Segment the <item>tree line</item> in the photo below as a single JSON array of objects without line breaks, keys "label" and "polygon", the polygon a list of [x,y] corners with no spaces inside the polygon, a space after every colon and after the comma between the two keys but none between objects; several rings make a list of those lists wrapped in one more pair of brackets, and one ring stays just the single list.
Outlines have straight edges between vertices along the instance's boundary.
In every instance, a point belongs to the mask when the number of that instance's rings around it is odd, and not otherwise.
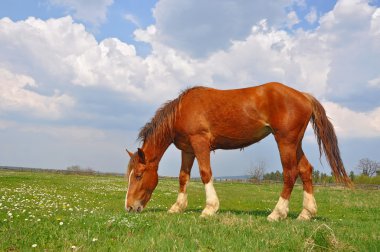
[{"label": "tree line", "polygon": [[[358,172],[356,175],[354,171],[350,171],[349,176],[352,181],[359,184],[380,184],[380,162],[375,161],[367,158],[362,158],[358,163],[356,167],[355,167]],[[258,163],[254,164],[251,163],[251,166],[248,172],[248,176],[249,176],[251,180],[256,181],[268,180],[275,181],[283,181],[283,173],[277,170],[273,172],[266,172],[266,163],[263,161],[259,161]],[[332,173],[328,174],[315,169],[313,169],[312,176],[313,183],[318,183],[322,184],[335,183],[335,179]],[[297,182],[301,182],[299,177]]]}]

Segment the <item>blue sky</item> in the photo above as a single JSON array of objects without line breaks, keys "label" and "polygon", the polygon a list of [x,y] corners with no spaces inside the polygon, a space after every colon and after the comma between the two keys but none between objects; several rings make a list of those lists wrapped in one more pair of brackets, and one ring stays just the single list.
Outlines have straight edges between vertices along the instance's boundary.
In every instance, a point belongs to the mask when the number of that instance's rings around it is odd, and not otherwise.
[{"label": "blue sky", "polygon": [[[344,161],[348,170],[354,170],[359,159],[366,157],[379,161],[380,131],[380,1],[352,0],[327,1],[287,0],[275,1],[255,0],[243,1],[217,0],[208,1],[162,0],[158,1],[116,0],[76,1],[72,0],[10,1],[0,1],[0,165],[7,165],[63,169],[73,164],[102,171],[123,172],[128,161],[125,148],[135,149],[140,145],[136,140],[138,131],[152,116],[160,104],[177,96],[180,91],[189,86],[204,85],[223,89],[245,87],[272,81],[278,81],[316,96],[323,104],[336,128]],[[244,175],[255,162],[266,161],[268,172],[281,168],[274,138],[270,137],[242,151],[217,151],[212,157],[214,176]],[[159,171],[161,175],[178,175],[180,162],[180,152],[171,146],[162,160]],[[318,159],[318,149],[311,129],[305,134],[304,149],[315,168],[324,172],[330,172],[329,167]],[[198,175],[197,167],[193,168],[193,177]]]}]

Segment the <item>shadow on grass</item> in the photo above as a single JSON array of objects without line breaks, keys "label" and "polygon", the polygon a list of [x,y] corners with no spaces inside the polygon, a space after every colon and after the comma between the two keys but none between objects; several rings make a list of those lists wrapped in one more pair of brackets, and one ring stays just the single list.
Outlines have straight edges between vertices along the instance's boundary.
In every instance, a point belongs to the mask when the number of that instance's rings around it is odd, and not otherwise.
[{"label": "shadow on grass", "polygon": [[[226,209],[222,209],[217,212],[220,214],[232,214],[238,216],[251,216],[262,217],[266,218],[271,212],[266,210],[240,210]],[[167,213],[168,209],[164,208],[148,208],[144,210],[144,212],[149,213]],[[203,210],[202,208],[188,208],[183,212],[186,213],[196,213],[200,215]],[[295,212],[289,212],[287,218],[296,220],[297,218],[299,213]],[[330,220],[327,217],[317,216],[312,219],[315,220],[319,221],[323,221],[325,222]],[[184,214],[182,213],[177,213],[180,214]]]}]

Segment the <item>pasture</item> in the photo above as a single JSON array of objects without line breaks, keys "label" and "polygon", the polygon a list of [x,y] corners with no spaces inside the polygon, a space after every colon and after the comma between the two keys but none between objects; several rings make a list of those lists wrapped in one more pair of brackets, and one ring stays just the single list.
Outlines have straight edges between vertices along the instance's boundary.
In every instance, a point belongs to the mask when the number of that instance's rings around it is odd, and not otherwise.
[{"label": "pasture", "polygon": [[0,171],[0,251],[259,251],[317,251],[321,250],[348,251],[380,251],[380,190],[373,190],[315,187],[315,195],[318,206],[318,216],[310,222],[298,222],[296,218],[302,207],[302,186],[296,185],[291,198],[289,217],[283,221],[271,223],[265,219],[278,200],[281,185],[265,185],[219,182],[214,182],[221,204],[219,213],[215,216],[205,219],[199,217],[205,202],[204,188],[201,182],[191,181],[188,187],[189,207],[183,214],[166,214],[167,209],[176,201],[178,186],[177,180],[161,179],[146,209],[140,214],[127,214],[124,210],[126,183],[123,177],[109,176],[89,176],[34,172]]}]

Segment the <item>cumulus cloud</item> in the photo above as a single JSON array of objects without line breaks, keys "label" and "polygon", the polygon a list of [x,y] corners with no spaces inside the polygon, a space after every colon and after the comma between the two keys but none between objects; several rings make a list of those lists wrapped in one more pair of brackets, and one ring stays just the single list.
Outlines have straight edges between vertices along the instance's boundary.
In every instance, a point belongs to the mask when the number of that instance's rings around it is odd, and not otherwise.
[{"label": "cumulus cloud", "polygon": [[68,9],[69,13],[73,13],[74,17],[80,20],[88,22],[94,25],[98,25],[106,21],[107,13],[107,9],[113,2],[113,0],[93,0],[89,1],[83,0],[47,0],[53,5],[60,6],[64,7]]},{"label": "cumulus cloud", "polygon": [[379,35],[371,35],[371,26],[376,18],[373,14],[377,12],[377,8],[369,5],[364,1],[349,1],[343,0],[338,2],[332,11],[321,17],[320,22],[321,24],[317,33],[321,37],[326,39],[325,45],[329,50],[331,60],[328,81],[329,93],[327,97],[331,99],[338,97],[342,97],[347,98],[362,91],[368,81],[378,76],[378,71],[375,66],[380,66],[380,48],[378,45]]},{"label": "cumulus cloud", "polygon": [[29,88],[34,88],[38,86],[33,78],[29,76],[12,73],[6,69],[0,68],[0,113],[19,112],[27,113],[32,113],[35,117],[39,117],[51,119],[56,119],[61,117],[65,109],[73,107],[74,103],[74,99],[66,94],[61,94],[57,91],[53,96],[47,96],[41,95],[28,89]]},{"label": "cumulus cloud", "polygon": [[231,40],[244,39],[249,33],[252,26],[263,18],[267,19],[270,25],[281,25],[288,15],[285,8],[292,5],[294,1],[288,0],[283,0],[274,2],[263,0],[252,1],[248,0],[241,1],[219,0],[204,1],[198,0],[193,1],[181,0],[160,0],[154,9],[154,16],[156,20],[157,34],[164,43],[178,50],[181,50],[195,57],[204,57],[213,52],[223,49],[227,49],[230,45]]},{"label": "cumulus cloud", "polygon": [[365,138],[380,137],[380,107],[374,108],[373,110],[366,112],[359,112],[353,111],[347,108],[335,103],[331,102],[324,102],[323,104],[326,110],[329,117],[331,117],[338,136],[346,138]]},{"label": "cumulus cloud", "polygon": [[[81,24],[75,23],[70,16],[46,21],[33,18],[16,22],[6,18],[0,20],[0,66],[6,66],[10,74],[30,79],[29,83],[38,83],[38,87],[32,87],[35,93],[49,93],[60,105],[58,111],[69,104],[67,97],[80,97],[80,93],[74,87],[90,90],[94,88],[111,91],[131,102],[157,105],[173,97],[182,89],[193,85],[207,85],[219,88],[244,87],[271,81],[279,81],[301,90],[309,92],[322,99],[333,102],[341,97],[346,98],[359,90],[374,89],[378,75],[374,66],[380,64],[380,54],[378,26],[378,9],[362,1],[339,1],[333,10],[322,16],[319,21],[320,26],[313,30],[307,31],[299,29],[290,34],[277,24],[286,19],[287,14],[284,7],[291,5],[292,1],[284,1],[274,7],[266,1],[254,6],[247,3],[237,7],[235,3],[226,1],[221,3],[221,9],[213,10],[214,2],[209,2],[204,6],[180,1],[162,0],[156,5],[155,12],[157,23],[144,29],[137,29],[134,34],[137,41],[142,41],[151,45],[152,49],[151,53],[145,57],[138,56],[134,47],[115,38],[109,38],[99,42]],[[245,8],[257,12],[265,7],[281,14],[277,23],[275,15],[266,15],[275,19],[257,19],[261,14],[246,22],[231,16],[223,8],[234,10],[234,5],[240,11]],[[213,31],[227,31],[223,36],[215,39],[219,44],[207,48],[208,44],[201,40],[212,41],[213,33],[205,33],[198,36],[197,29],[201,29],[203,23]],[[211,10],[224,14],[225,20],[214,20],[204,23]],[[191,44],[183,44],[181,39],[194,34],[198,42]],[[174,25],[182,25],[182,29],[175,30],[168,22],[178,18]],[[220,28],[222,23],[232,25],[232,31]],[[186,26],[190,20],[194,21],[194,33]],[[353,113],[357,113],[354,106],[346,106]],[[26,84],[20,88],[31,92]],[[104,102],[104,96],[99,98],[98,104]],[[237,27],[242,21],[245,28]],[[178,32],[184,32],[180,37],[176,36]],[[199,11],[200,18],[194,18]],[[375,103],[371,109],[380,106]],[[206,46],[200,49],[195,45]],[[178,12],[170,11],[178,8]],[[368,117],[361,118],[368,121]]]},{"label": "cumulus cloud", "polygon": [[150,55],[145,59],[137,55],[134,46],[122,42],[116,38],[109,38],[97,43],[93,35],[87,32],[83,25],[75,23],[70,16],[57,19],[50,19],[46,21],[34,18],[29,18],[24,21],[14,22],[7,18],[0,19],[0,43],[5,46],[0,47],[0,64],[6,64],[9,71],[17,73],[25,73],[39,83],[38,90],[46,92],[52,92],[56,89],[70,90],[70,86],[97,87],[124,93],[128,99],[135,100],[152,101],[154,96],[170,91],[172,86],[178,83],[173,80],[177,77],[171,74],[171,70],[175,72],[181,71],[179,65],[173,61],[177,59],[175,51],[169,51],[165,54]]},{"label": "cumulus cloud", "polygon": [[[46,156],[54,157],[46,167],[53,166],[57,162],[68,165],[75,164],[77,160],[100,165],[116,160],[113,167],[122,167],[123,157],[121,153],[125,146],[134,146],[136,132],[152,115],[159,104],[176,96],[180,90],[192,85],[205,85],[224,89],[250,86],[271,81],[279,81],[303,91],[311,93],[322,101],[337,130],[338,137],[349,139],[380,137],[380,96],[378,67],[380,63],[380,8],[363,1],[339,0],[333,10],[314,16],[312,7],[305,20],[319,25],[311,30],[303,30],[301,25],[292,28],[298,21],[297,14],[293,12],[292,4],[308,9],[304,0],[283,0],[274,4],[269,1],[217,1],[188,1],[160,0],[153,11],[157,22],[145,28],[139,28],[134,32],[135,40],[149,44],[152,52],[145,56],[140,56],[133,45],[112,37],[99,41],[81,24],[70,16],[45,20],[31,18],[15,22],[8,18],[0,19],[0,112],[0,133],[3,140],[14,146],[0,146],[2,155],[10,158],[5,162],[12,163],[19,158],[14,154],[20,149],[17,143],[26,142],[28,158],[38,164]],[[55,4],[69,8],[71,13],[79,19],[98,24],[105,21],[107,8],[113,1],[94,1],[101,14],[92,13],[93,17],[87,17],[77,10],[84,8],[82,2],[51,0]],[[44,147],[39,150],[33,144],[37,142]],[[363,102],[369,104],[364,108],[356,105]],[[136,22],[133,16],[125,16],[131,22]],[[42,119],[55,119],[53,125]],[[36,118],[36,120],[23,120],[18,117]],[[34,122],[26,125],[24,121]]]}]

